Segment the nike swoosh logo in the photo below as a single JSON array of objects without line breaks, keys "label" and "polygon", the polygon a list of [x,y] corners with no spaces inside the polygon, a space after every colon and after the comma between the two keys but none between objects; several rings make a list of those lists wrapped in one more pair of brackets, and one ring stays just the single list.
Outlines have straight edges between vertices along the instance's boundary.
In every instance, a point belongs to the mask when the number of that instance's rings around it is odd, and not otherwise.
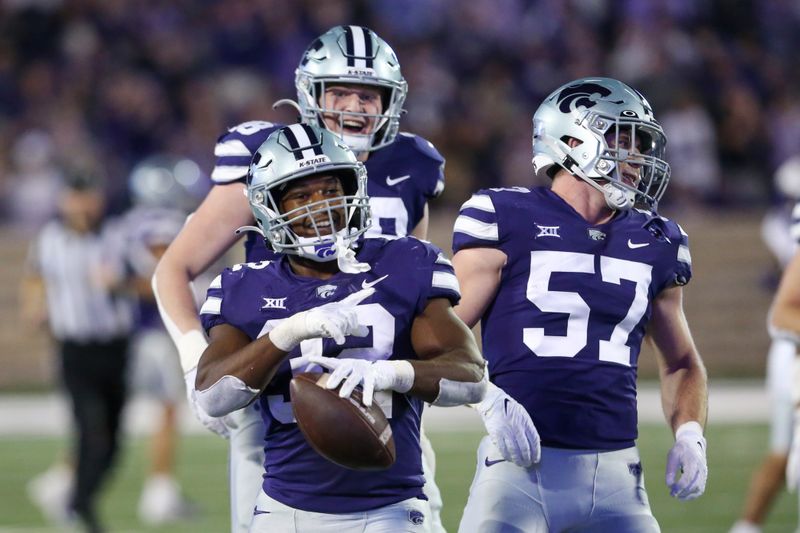
[{"label": "nike swoosh logo", "polygon": [[504,412],[507,416],[508,413],[508,410],[509,398],[505,398],[504,401]]},{"label": "nike swoosh logo", "polygon": [[261,510],[256,507],[255,509],[254,507],[254,516],[256,515],[267,514],[271,514],[271,512],[269,511]]},{"label": "nike swoosh logo", "polygon": [[367,289],[372,287],[388,277],[388,274],[377,279],[372,282],[368,282],[365,280],[362,281],[362,289]]},{"label": "nike swoosh logo", "polygon": [[392,178],[388,175],[386,179],[386,184],[389,186],[393,186],[406,180],[411,178],[411,175],[406,175],[395,178]]},{"label": "nike swoosh logo", "polygon": [[493,465],[501,462],[505,462],[505,459],[491,460],[487,456],[485,459],[485,466],[488,467],[493,466]]},{"label": "nike swoosh logo", "polygon": [[627,242],[628,247],[631,249],[635,249],[644,247],[649,246],[650,243],[644,242],[646,243],[635,243],[633,242],[629,239]]}]

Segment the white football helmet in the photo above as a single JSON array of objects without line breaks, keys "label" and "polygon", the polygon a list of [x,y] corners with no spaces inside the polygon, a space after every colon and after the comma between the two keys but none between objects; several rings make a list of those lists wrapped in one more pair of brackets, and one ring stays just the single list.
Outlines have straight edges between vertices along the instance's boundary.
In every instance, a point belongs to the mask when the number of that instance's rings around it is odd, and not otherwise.
[{"label": "white football helmet", "polygon": [[[327,130],[301,123],[287,126],[273,132],[254,154],[247,178],[247,194],[258,228],[275,252],[293,254],[321,262],[333,260],[342,252],[341,247],[350,248],[360,235],[366,232],[371,222],[366,186],[366,170],[353,153],[339,138]],[[290,181],[318,174],[329,174],[339,176],[345,196],[317,201],[284,213],[280,210],[282,193]],[[307,217],[312,220],[316,235],[312,237],[299,237],[291,228],[292,223]],[[337,230],[335,212],[343,209],[346,226]],[[320,227],[318,222],[328,222]]]},{"label": "white football helmet", "polygon": [[[337,26],[317,38],[306,50],[296,71],[295,85],[302,122],[325,128],[322,115],[338,115],[339,133],[335,132],[355,153],[376,150],[393,142],[399,130],[399,122],[407,92],[407,83],[401,74],[399,62],[392,48],[374,32],[362,26]],[[380,88],[382,93],[383,113],[379,115],[363,113],[345,113],[323,108],[322,98],[328,85],[359,84]],[[353,115],[375,120],[373,131],[367,135],[345,134],[344,121]]]},{"label": "white football helmet", "polygon": [[[533,166],[538,176],[553,177],[560,166],[603,192],[609,206],[614,209],[628,209],[636,205],[655,210],[669,182],[670,168],[664,157],[666,138],[663,130],[654,117],[652,108],[642,94],[622,82],[613,79],[596,77],[577,79],[558,88],[544,100],[533,116]],[[623,161],[639,169],[638,181],[632,185],[623,181],[620,165]],[[639,146],[639,152],[619,147],[619,142],[608,143],[609,134],[618,141],[621,133],[629,133],[632,147]],[[572,148],[568,143],[571,137],[581,142]]]}]

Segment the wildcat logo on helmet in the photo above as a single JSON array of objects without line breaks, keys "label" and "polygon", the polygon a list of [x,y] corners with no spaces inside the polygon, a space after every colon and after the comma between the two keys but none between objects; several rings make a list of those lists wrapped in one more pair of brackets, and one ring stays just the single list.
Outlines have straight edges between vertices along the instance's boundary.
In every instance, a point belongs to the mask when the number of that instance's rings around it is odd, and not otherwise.
[{"label": "wildcat logo on helmet", "polygon": [[[597,101],[603,99],[611,94],[611,90],[601,85],[594,83],[583,83],[581,84],[568,87],[559,93],[557,99],[559,106],[559,110],[565,113],[569,113],[581,107],[588,109],[597,105]],[[617,104],[624,103],[620,100],[612,103]]]}]

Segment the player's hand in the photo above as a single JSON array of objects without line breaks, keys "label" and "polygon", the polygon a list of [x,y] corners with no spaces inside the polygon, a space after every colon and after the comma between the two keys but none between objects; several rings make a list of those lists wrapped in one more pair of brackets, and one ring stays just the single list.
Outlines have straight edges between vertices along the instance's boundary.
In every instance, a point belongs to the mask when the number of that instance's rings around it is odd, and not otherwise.
[{"label": "player's hand", "polygon": [[526,409],[496,385],[489,383],[484,401],[473,405],[480,414],[487,431],[492,441],[498,449],[504,459],[525,468],[539,462],[541,455],[540,437]]},{"label": "player's hand", "polygon": [[205,428],[222,437],[228,439],[230,436],[230,430],[226,424],[224,417],[216,418],[207,414],[194,398],[197,368],[195,367],[184,374],[188,403],[195,416]]},{"label": "player's hand", "polygon": [[290,351],[303,340],[314,338],[331,338],[339,345],[344,344],[346,336],[356,336],[363,337],[368,335],[369,331],[367,327],[359,324],[356,307],[362,301],[370,296],[375,292],[375,288],[367,288],[354,293],[338,302],[332,302],[310,310],[298,313],[284,320],[269,333],[272,344],[284,351]]},{"label": "player's hand", "polygon": [[334,389],[342,383],[339,393],[340,397],[344,398],[349,397],[354,389],[359,385],[363,386],[362,399],[365,406],[372,406],[374,391],[391,390],[405,393],[413,387],[414,375],[413,367],[406,361],[389,361],[385,360],[373,361],[359,359],[326,357],[315,355],[295,359],[299,362],[293,364],[293,369],[296,365],[315,364],[332,371],[326,383],[326,389]]},{"label": "player's hand", "polygon": [[800,412],[796,411],[794,416],[793,429],[793,435],[790,448],[786,470],[786,482],[788,490],[792,492],[798,489],[798,485],[800,485]]},{"label": "player's hand", "polygon": [[676,432],[676,440],[667,457],[666,474],[666,483],[670,490],[670,495],[680,500],[692,500],[702,495],[705,489],[708,473],[706,454],[706,441],[702,434],[702,427],[696,422],[687,422],[679,427]]}]

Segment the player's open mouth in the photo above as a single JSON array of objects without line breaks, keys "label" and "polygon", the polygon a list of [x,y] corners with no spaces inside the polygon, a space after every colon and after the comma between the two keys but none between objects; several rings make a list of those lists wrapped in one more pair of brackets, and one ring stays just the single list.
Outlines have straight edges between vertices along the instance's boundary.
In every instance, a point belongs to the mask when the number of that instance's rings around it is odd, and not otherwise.
[{"label": "player's open mouth", "polygon": [[635,187],[640,179],[637,174],[630,172],[623,172],[623,182],[628,185]]},{"label": "player's open mouth", "polygon": [[316,230],[321,235],[327,235],[333,233],[333,229],[331,225],[331,219],[333,220],[333,224],[336,228],[341,226],[341,218],[338,213],[334,212],[331,217],[325,216],[312,220],[308,219],[308,222],[304,224],[304,228],[313,233]]},{"label": "player's open mouth", "polygon": [[343,131],[349,134],[367,134],[366,130],[368,125],[367,121],[363,120],[351,119],[349,118],[342,121]]}]

